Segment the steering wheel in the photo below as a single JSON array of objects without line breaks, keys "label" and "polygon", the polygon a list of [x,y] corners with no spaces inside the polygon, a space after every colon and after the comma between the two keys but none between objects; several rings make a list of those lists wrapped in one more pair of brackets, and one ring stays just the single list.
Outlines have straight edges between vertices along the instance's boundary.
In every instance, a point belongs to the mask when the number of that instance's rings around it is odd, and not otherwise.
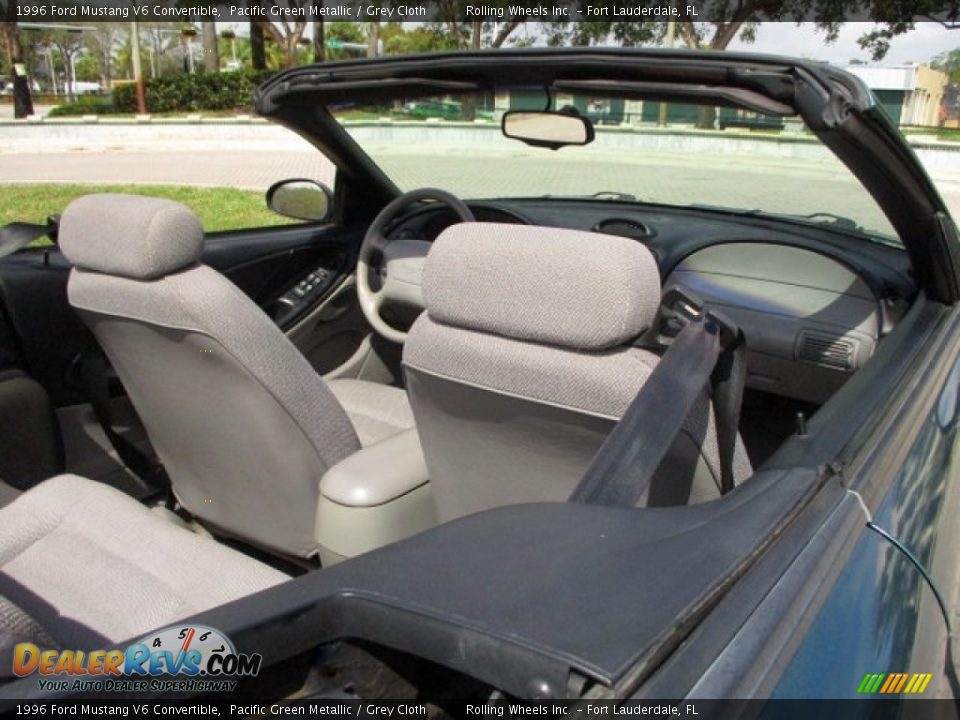
[{"label": "steering wheel", "polygon": [[[413,203],[426,200],[437,202],[448,207],[464,222],[474,222],[475,218],[466,204],[454,195],[439,189],[425,188],[405,193],[388,204],[375,218],[369,228],[360,247],[356,275],[357,295],[362,312],[376,332],[389,340],[402,344],[406,339],[407,333],[396,329],[383,320],[379,311],[387,301],[396,301],[420,308],[424,307],[421,285],[423,263],[432,244],[424,240],[404,239],[390,240],[385,237],[385,230],[400,213]],[[371,268],[378,252],[381,260],[377,271],[382,281],[382,287],[377,291],[373,290],[369,281]]]}]

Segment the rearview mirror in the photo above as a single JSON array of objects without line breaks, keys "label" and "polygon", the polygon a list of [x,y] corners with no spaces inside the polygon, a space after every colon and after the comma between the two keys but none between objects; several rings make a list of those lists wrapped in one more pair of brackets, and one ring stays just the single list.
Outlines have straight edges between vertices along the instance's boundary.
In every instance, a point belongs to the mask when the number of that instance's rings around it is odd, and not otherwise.
[{"label": "rearview mirror", "polygon": [[288,179],[276,183],[269,188],[266,194],[266,202],[269,208],[278,214],[297,219],[309,221],[324,221],[330,216],[333,205],[332,192],[324,185],[308,179]]},{"label": "rearview mirror", "polygon": [[509,111],[503,115],[502,132],[506,137],[519,140],[529,145],[554,149],[569,145],[586,145],[593,141],[595,136],[592,123],[586,118],[566,112],[540,111]]}]

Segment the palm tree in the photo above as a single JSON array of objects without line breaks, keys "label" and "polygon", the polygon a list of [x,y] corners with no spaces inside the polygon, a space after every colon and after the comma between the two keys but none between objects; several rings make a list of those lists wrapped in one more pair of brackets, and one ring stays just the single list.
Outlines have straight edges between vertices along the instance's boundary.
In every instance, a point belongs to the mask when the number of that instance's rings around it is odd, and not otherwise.
[{"label": "palm tree", "polygon": [[216,23],[212,21],[205,21],[201,23],[202,27],[202,44],[204,55],[204,66],[206,71],[215,73],[219,71],[220,67],[218,43],[218,39],[216,29]]},{"label": "palm tree", "polygon": [[[265,70],[266,66],[265,39],[262,21],[250,19],[249,24],[250,47],[251,53],[251,64],[254,70]],[[247,4],[249,8],[260,6],[262,7],[262,0],[247,0]]]},{"label": "palm tree", "polygon": [[[313,22],[313,58],[314,62],[324,62],[326,58],[325,27],[324,19]],[[314,0],[315,7],[319,9],[323,7],[324,0]]]}]

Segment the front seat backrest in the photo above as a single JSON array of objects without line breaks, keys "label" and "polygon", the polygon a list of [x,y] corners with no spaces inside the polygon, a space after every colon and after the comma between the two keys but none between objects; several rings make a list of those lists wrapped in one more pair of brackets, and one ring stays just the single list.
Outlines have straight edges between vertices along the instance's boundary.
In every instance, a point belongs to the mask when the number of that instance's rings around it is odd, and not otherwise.
[{"label": "front seat backrest", "polygon": [[222,531],[271,550],[307,557],[316,551],[314,532],[319,480],[330,466],[360,448],[349,418],[320,377],[284,334],[246,295],[219,273],[200,263],[204,234],[195,215],[179,203],[147,197],[103,194],[80,198],[69,205],[62,217],[59,234],[60,247],[74,266],[68,284],[69,302],[95,334],[124,385],[170,478],[176,498],[189,512]]},{"label": "front seat backrest", "polygon": [[[421,438],[440,520],[446,520],[504,504],[567,499],[602,443],[660,360],[657,355],[630,345],[652,323],[659,305],[661,288],[657,264],[646,246],[627,238],[564,229],[471,222],[450,227],[437,238],[424,265],[423,286],[426,310],[412,327],[403,351],[407,388]],[[715,425],[706,391],[671,448],[643,501],[649,505],[679,504],[718,497],[720,480]],[[739,480],[749,474],[749,466],[741,445],[736,454]]]}]

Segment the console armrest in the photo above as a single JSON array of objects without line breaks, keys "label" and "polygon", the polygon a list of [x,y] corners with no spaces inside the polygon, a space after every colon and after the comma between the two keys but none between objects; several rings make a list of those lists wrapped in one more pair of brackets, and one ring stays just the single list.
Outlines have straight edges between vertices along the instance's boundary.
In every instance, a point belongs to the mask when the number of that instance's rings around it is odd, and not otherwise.
[{"label": "console armrest", "polygon": [[410,429],[364,448],[327,470],[321,481],[318,502],[316,536],[319,556],[325,567],[413,535],[435,525],[436,517],[426,466],[416,429]]},{"label": "console armrest", "polygon": [[328,469],[321,481],[320,492],[326,498],[344,506],[355,507],[369,507],[383,505],[405,495],[428,482],[428,474],[416,428],[411,428],[362,449]]}]

